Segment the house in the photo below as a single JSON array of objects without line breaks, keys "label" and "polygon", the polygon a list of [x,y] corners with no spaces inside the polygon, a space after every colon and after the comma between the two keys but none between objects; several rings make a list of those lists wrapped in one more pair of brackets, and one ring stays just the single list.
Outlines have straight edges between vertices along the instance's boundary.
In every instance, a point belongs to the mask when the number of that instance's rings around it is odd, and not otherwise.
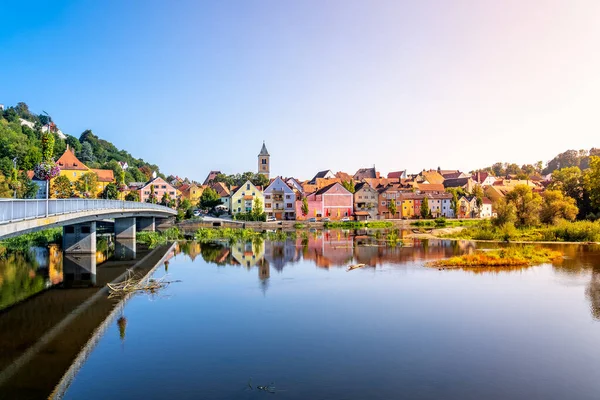
[{"label": "house", "polygon": [[31,181],[33,183],[37,186],[37,190],[34,199],[46,199],[46,193],[47,183],[45,180],[41,180],[36,177],[34,173],[34,171],[27,171],[26,173],[28,177]]},{"label": "house", "polygon": [[[400,196],[404,191],[397,185],[389,185],[388,187],[382,188],[378,191],[378,213],[381,219],[401,218],[402,216],[400,204]],[[396,212],[392,213],[389,208],[392,202],[394,202],[396,206]]]},{"label": "house", "polygon": [[140,201],[141,202],[160,203],[165,195],[166,194],[170,199],[175,200],[177,197],[177,190],[171,185],[163,179],[159,177],[156,177],[147,182],[141,187],[137,190],[139,195]]},{"label": "house", "polygon": [[231,193],[229,189],[225,183],[221,182],[213,182],[210,186],[219,196],[221,200],[221,204],[220,208],[224,209],[226,211],[230,211],[230,199]]},{"label": "house", "polygon": [[349,182],[353,180],[353,176],[345,172],[339,171],[334,176],[342,181]]},{"label": "house", "polygon": [[344,217],[350,217],[353,213],[353,194],[344,188],[340,183],[336,182],[329,185],[315,192],[305,196],[308,206],[308,213],[305,214],[302,212],[303,200],[296,201],[296,219],[301,220],[316,217],[316,218],[327,217],[333,219],[340,219]]},{"label": "house", "polygon": [[74,150],[67,145],[67,149],[56,162],[60,169],[60,175],[68,178],[70,182],[75,182],[82,176],[87,173],[93,173],[97,175],[98,181],[94,194],[96,195],[104,190],[107,184],[115,182],[113,170],[96,169],[92,169],[88,167],[75,156]]},{"label": "house", "polygon": [[35,127],[35,123],[24,119],[23,118],[19,118],[19,122],[21,126],[26,126],[30,128],[30,129],[34,129]]},{"label": "house", "polygon": [[303,191],[303,187],[299,181],[297,179],[293,178],[286,178],[284,180],[289,187],[293,190],[296,195],[296,200],[297,200],[301,199],[304,193]]},{"label": "house", "polygon": [[407,175],[406,170],[402,170],[404,171],[396,171],[388,173],[387,178],[390,180],[394,180],[399,181],[407,178]]},{"label": "house", "polygon": [[446,179],[443,183],[445,188],[461,188],[467,192],[472,192],[476,184],[474,180],[470,176],[465,178],[458,178]]},{"label": "house", "polygon": [[443,184],[420,184],[418,183],[414,185],[415,188],[418,193],[444,193],[445,189]]},{"label": "house", "polygon": [[181,197],[188,200],[195,205],[199,201],[202,194],[205,188],[206,187],[193,183],[191,184],[184,184],[180,186],[178,190],[181,192]]},{"label": "house", "polygon": [[364,179],[375,179],[380,177],[380,174],[376,171],[375,167],[371,167],[373,168],[362,168],[360,169],[354,174],[353,179],[358,182],[363,180]]},{"label": "house", "polygon": [[416,179],[416,182],[419,183],[440,184],[444,183],[444,177],[438,171],[432,170],[428,170],[430,171],[423,170],[419,175],[421,179],[421,181],[418,180],[420,179]]},{"label": "house", "polygon": [[491,218],[493,215],[493,208],[492,201],[485,197],[482,200],[482,204],[481,211],[479,217],[482,218]]},{"label": "house", "polygon": [[458,218],[474,218],[478,217],[479,211],[477,204],[477,200],[475,196],[461,196],[458,201]]},{"label": "house", "polygon": [[398,200],[399,204],[398,208],[402,218],[406,218],[409,219],[414,218],[415,214],[415,208],[414,206],[417,195],[414,193],[402,193]]},{"label": "house", "polygon": [[217,176],[218,175],[222,174],[222,172],[217,170],[213,170],[215,171],[210,171],[208,175],[203,183],[203,185],[209,185]]},{"label": "house", "polygon": [[248,180],[231,194],[230,205],[229,209],[230,209],[232,215],[252,212],[254,207],[255,201],[257,198],[260,202],[260,208],[263,213],[265,209],[265,199],[263,194],[260,189],[255,186],[250,180]]},{"label": "house", "polygon": [[336,178],[335,174],[330,170],[323,170],[325,171],[320,171],[307,183],[310,184],[314,185],[317,183],[317,179],[331,179]]},{"label": "house", "polygon": [[430,212],[433,218],[443,217],[450,218],[454,216],[454,214],[451,206],[452,194],[450,193],[443,192],[441,193],[429,193],[423,196],[427,198]]},{"label": "house", "polygon": [[378,214],[378,201],[379,195],[378,191],[374,189],[366,182],[361,182],[355,185],[354,200],[354,213],[357,220],[361,220],[376,219]]},{"label": "house", "polygon": [[125,161],[119,161],[118,163],[123,170],[127,170],[129,166],[127,162]]},{"label": "house", "polygon": [[42,126],[41,131],[43,133],[49,132],[49,131],[56,134],[59,138],[63,139],[63,140],[67,138],[67,136],[59,129],[58,128],[54,122],[49,122],[51,123]]},{"label": "house", "polygon": [[478,184],[482,186],[489,186],[494,184],[496,180],[496,178],[487,172],[484,172],[478,171],[475,173],[471,175],[472,179]]},{"label": "house", "polygon": [[281,177],[276,177],[264,191],[264,207],[267,217],[273,217],[279,220],[295,220],[295,210],[296,194],[293,189],[288,186]]}]

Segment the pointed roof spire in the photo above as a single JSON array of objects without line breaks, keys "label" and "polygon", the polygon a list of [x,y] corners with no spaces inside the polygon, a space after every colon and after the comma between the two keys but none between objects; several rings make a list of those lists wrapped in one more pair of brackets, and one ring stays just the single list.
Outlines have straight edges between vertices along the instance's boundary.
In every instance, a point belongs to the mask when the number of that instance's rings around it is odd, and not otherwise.
[{"label": "pointed roof spire", "polygon": [[263,144],[261,150],[259,154],[259,156],[270,156],[267,150],[264,139],[263,142]]}]

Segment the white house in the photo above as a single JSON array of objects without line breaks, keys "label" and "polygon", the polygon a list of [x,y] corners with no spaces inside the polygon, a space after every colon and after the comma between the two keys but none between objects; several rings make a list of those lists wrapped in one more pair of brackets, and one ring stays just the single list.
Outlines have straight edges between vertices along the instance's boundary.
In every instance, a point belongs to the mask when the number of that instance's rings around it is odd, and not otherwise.
[{"label": "white house", "polygon": [[294,190],[289,187],[287,183],[282,180],[281,177],[276,177],[267,188],[263,192],[265,204],[264,203],[265,212],[268,217],[273,217],[279,220],[295,220],[295,206],[296,196]]},{"label": "white house", "polygon": [[482,205],[480,215],[481,218],[491,218],[493,215],[492,202],[491,200],[487,198],[483,198],[482,201]]}]

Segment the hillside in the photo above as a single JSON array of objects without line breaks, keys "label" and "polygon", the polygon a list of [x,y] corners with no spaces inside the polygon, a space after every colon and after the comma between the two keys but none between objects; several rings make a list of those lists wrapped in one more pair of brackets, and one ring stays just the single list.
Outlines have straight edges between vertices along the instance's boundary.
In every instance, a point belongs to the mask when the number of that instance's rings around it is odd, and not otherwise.
[{"label": "hillside", "polygon": [[[153,171],[163,177],[158,166],[135,157],[125,150],[120,150],[110,142],[99,138],[90,130],[86,130],[77,138],[70,135],[63,135],[48,115],[39,115],[33,114],[25,103],[19,103],[15,106],[7,108],[0,112],[0,197],[12,197],[16,189],[18,197],[28,197],[26,177],[15,172],[32,170],[42,160],[41,145],[42,129],[50,129],[55,135],[54,156],[56,160],[65,150],[69,146],[74,149],[78,158],[91,168],[111,169],[115,172],[115,176],[120,176],[121,167],[118,162],[125,162],[129,165],[125,172],[125,182],[133,182],[146,181],[151,178]],[[14,169],[13,159],[16,165]]]}]

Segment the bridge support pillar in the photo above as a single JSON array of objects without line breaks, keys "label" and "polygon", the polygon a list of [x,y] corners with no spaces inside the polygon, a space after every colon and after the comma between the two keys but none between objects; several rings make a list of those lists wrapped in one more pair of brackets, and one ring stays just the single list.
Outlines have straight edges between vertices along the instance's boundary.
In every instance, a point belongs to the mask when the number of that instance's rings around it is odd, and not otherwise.
[{"label": "bridge support pillar", "polygon": [[96,222],[89,222],[85,223],[63,226],[63,250],[65,254],[96,254]]},{"label": "bridge support pillar", "polygon": [[154,232],[155,230],[155,217],[140,217],[136,218],[136,227],[137,231],[150,231]]},{"label": "bridge support pillar", "polygon": [[131,260],[136,258],[136,217],[130,217],[128,218],[121,218],[115,219],[114,229],[115,231],[115,252],[114,257],[119,260]]}]

